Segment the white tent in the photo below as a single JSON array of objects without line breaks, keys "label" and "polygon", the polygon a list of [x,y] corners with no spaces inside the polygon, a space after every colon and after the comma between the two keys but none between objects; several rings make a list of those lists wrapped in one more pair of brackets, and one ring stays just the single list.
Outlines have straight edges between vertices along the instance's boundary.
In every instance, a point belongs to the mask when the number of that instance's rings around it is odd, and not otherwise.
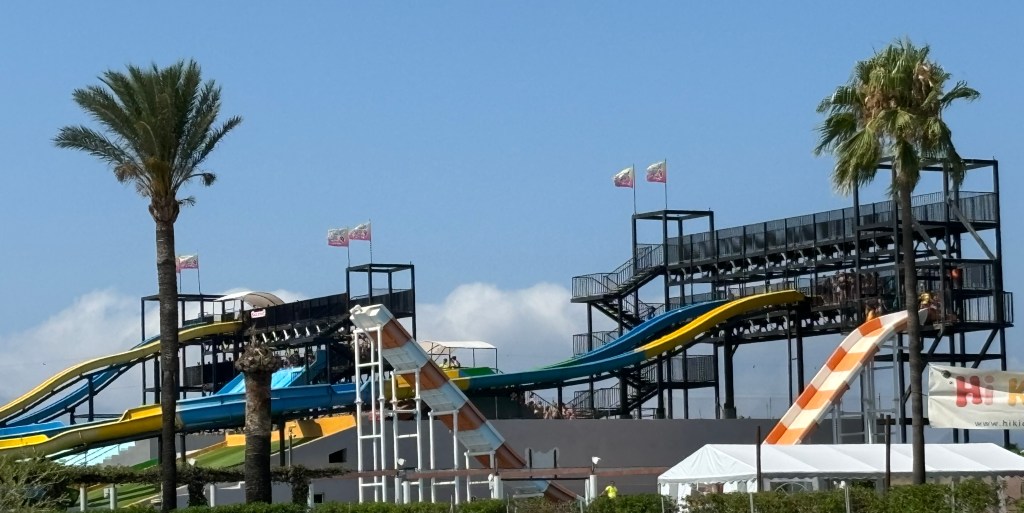
[{"label": "white tent", "polygon": [[[767,484],[789,483],[805,489],[821,489],[825,480],[882,480],[885,474],[885,446],[881,444],[846,444],[842,445],[761,445],[762,481]],[[703,447],[658,477],[659,491],[680,501],[701,485],[721,485],[722,491],[744,491],[756,489],[756,446],[752,444],[740,445],[710,444]],[[926,469],[930,478],[989,477],[1024,476],[1024,457],[990,443],[970,444],[928,444],[926,448]],[[890,456],[890,468],[894,479],[911,475],[912,467],[911,444],[892,444]]]}]

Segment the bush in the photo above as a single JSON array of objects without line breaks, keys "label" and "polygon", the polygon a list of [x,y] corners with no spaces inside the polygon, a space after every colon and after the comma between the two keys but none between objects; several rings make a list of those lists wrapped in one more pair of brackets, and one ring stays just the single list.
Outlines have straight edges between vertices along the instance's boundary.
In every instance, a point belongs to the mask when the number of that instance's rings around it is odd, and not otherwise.
[{"label": "bush", "polygon": [[968,480],[958,484],[953,493],[954,500],[958,510],[974,513],[989,511],[995,511],[1000,505],[999,489],[995,486],[989,484],[978,480]]},{"label": "bush", "polygon": [[209,507],[191,507],[175,510],[184,513],[305,513],[305,507],[298,505],[287,503],[277,503],[273,504],[257,503],[252,504],[244,504]]},{"label": "bush", "polygon": [[530,498],[510,501],[507,503],[509,513],[579,513],[579,508],[578,503],[574,502],[554,502],[541,498]]},{"label": "bush", "polygon": [[0,511],[22,511],[55,509],[67,507],[72,503],[73,495],[66,475],[62,471],[64,467],[57,463],[44,459],[28,459],[21,461],[11,456],[1,456],[0,461]]},{"label": "bush", "polygon": [[606,497],[598,497],[586,509],[587,513],[660,513],[663,509],[668,513],[674,512],[675,504],[670,498],[656,494],[640,494],[636,495],[620,495],[613,500]]},{"label": "bush", "polygon": [[506,513],[507,504],[504,500],[488,499],[486,500],[478,500],[463,504],[458,508],[459,513]]},{"label": "bush", "polygon": [[[314,510],[318,513],[404,513],[403,506],[390,503],[375,503],[369,502],[361,504],[359,503],[351,503],[334,502],[322,504]],[[443,511],[448,512],[448,507],[445,503],[438,506],[445,506]]]},{"label": "bush", "polygon": [[[979,480],[969,480],[959,483],[954,490],[949,485],[933,484],[895,487],[885,496],[878,495],[874,490],[855,487],[850,489],[851,511],[858,513],[926,513],[954,511],[958,513],[986,513],[998,510],[999,503],[998,488]],[[774,492],[762,492],[754,494],[755,509],[760,513],[845,513],[845,494],[842,489],[828,491],[792,493]],[[750,497],[745,493],[699,495],[689,499],[690,512],[695,513],[748,513]]]}]

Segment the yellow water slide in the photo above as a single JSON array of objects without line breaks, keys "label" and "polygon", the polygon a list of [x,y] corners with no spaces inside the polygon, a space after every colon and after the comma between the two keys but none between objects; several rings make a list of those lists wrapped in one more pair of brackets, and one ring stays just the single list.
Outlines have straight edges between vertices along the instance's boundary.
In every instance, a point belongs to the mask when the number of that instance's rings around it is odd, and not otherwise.
[{"label": "yellow water slide", "polygon": [[[0,420],[4,419],[33,404],[63,386],[67,383],[93,371],[114,365],[121,365],[158,354],[160,343],[157,341],[120,353],[95,358],[70,367],[58,373],[37,386],[25,394],[0,408]],[[234,321],[202,325],[183,329],[179,333],[179,341],[182,342],[212,335],[231,333],[239,330],[242,326],[241,322]]]},{"label": "yellow water slide", "polygon": [[22,437],[0,439],[0,454],[13,454],[19,456],[42,456],[77,447],[97,443],[107,443],[114,440],[136,437],[141,434],[159,432],[161,425],[161,408],[158,404],[134,408],[127,411],[118,419],[106,422],[85,424],[80,427],[67,430],[53,436],[42,434],[27,435]]},{"label": "yellow water slide", "polygon": [[801,293],[794,290],[784,290],[784,291],[764,293],[741,298],[722,305],[700,316],[677,330],[638,348],[635,352],[642,352],[647,359],[654,358],[660,354],[691,343],[698,336],[724,321],[762,308],[801,301],[806,297]]}]

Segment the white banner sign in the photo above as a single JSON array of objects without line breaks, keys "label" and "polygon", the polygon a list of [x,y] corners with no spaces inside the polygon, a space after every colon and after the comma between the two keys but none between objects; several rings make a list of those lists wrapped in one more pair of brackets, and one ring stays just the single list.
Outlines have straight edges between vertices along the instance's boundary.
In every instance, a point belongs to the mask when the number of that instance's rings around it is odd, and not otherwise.
[{"label": "white banner sign", "polygon": [[928,365],[928,416],[931,427],[974,429],[1024,429],[1024,372],[1009,372],[937,365]]}]

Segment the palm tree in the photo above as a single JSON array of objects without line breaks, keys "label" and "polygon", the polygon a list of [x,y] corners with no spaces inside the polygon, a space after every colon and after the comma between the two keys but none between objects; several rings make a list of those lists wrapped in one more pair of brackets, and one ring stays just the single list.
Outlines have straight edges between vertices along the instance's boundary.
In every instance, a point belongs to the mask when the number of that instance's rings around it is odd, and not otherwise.
[{"label": "palm tree", "polygon": [[[951,75],[929,58],[930,47],[916,47],[908,39],[895,42],[868,59],[857,63],[850,81],[820,103],[817,110],[827,117],[818,130],[820,138],[814,153],[832,153],[837,158],[832,174],[833,185],[839,192],[847,193],[873,180],[883,158],[890,158],[895,175],[889,193],[898,201],[901,226],[905,307],[911,319],[918,319],[917,283],[911,197],[923,167],[932,164],[942,164],[958,187],[962,182],[966,167],[953,145],[951,131],[942,118],[944,110],[957,100],[975,100],[980,94],[960,81],[946,92],[945,87]],[[920,326],[917,322],[908,322],[913,456],[913,482],[924,483],[925,475],[922,376],[924,364]]]},{"label": "palm tree", "polygon": [[[271,429],[270,391],[272,374],[280,367],[280,360],[269,346],[259,343],[254,336],[250,343],[236,362],[236,368],[244,373],[245,385],[245,459],[244,466],[246,503],[261,502],[270,503],[272,499],[272,486],[270,469],[271,445],[270,435]],[[283,451],[283,439],[280,445]]]},{"label": "palm tree", "polygon": [[214,183],[215,175],[200,167],[227,133],[240,124],[241,118],[232,116],[218,125],[221,89],[211,80],[203,83],[199,65],[193,61],[180,61],[166,68],[128,66],[126,72],[108,70],[99,77],[100,84],[74,90],[73,99],[99,126],[98,130],[83,125],[67,126],[60,130],[54,141],[58,147],[84,151],[108,164],[119,182],[132,185],[141,196],[149,199],[149,212],[156,226],[156,259],[160,316],[161,450],[162,507],[165,512],[176,507],[175,416],[177,392],[178,349],[174,225],[182,207],[194,204],[193,197],[178,198],[179,190],[189,182],[198,181],[207,187]]}]

